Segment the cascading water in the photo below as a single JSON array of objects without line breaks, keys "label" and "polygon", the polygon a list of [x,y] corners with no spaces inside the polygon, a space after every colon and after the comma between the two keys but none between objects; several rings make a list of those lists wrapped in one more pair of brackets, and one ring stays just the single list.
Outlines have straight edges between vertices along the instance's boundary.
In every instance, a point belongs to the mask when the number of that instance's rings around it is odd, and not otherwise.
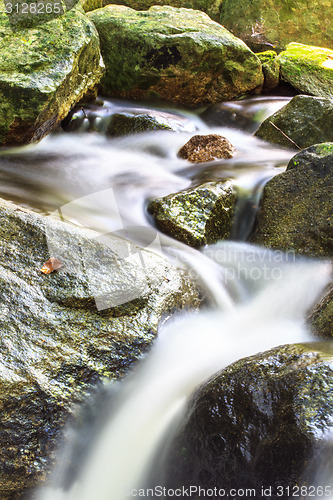
[{"label": "cascading water", "polygon": [[[199,252],[160,234],[162,253],[178,266],[185,267],[204,290],[211,310],[175,317],[163,326],[151,351],[135,371],[124,380],[113,400],[113,409],[80,474],[74,478],[69,488],[63,489],[61,459],[57,471],[57,481],[39,494],[42,500],[123,500],[131,490],[145,485],[159,444],[167,432],[171,435],[183,413],[187,402],[194,389],[215,373],[238,359],[281,344],[308,341],[309,336],[304,325],[304,316],[329,280],[330,268],[324,263],[298,260],[292,253],[288,256],[242,243],[220,242]],[[0,166],[1,196],[42,212],[55,215],[96,230],[101,234],[133,227],[150,227],[145,211],[145,200],[184,189],[191,184],[230,177],[238,187],[240,198],[233,236],[234,240],[245,240],[249,233],[262,187],[267,180],[285,167],[293,153],[268,146],[247,133],[232,128],[208,127],[197,117],[192,117],[197,133],[218,133],[227,137],[237,149],[238,155],[232,159],[192,166],[176,157],[177,151],[194,133],[156,132],[110,140],[94,134],[56,135],[49,137],[36,146],[1,152]],[[264,113],[260,98],[243,103],[244,108]],[[274,110],[286,103],[273,101]],[[65,206],[59,214],[58,206]]]}]

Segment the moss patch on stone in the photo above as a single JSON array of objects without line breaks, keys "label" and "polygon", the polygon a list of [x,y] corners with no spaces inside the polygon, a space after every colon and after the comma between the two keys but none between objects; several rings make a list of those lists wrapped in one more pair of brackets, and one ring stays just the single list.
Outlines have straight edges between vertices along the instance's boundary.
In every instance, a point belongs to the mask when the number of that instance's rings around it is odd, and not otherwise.
[{"label": "moss patch on stone", "polygon": [[214,22],[204,13],[187,9],[154,6],[147,11],[137,11],[123,6],[111,5],[87,14],[95,24],[100,36],[102,54],[107,68],[103,83],[103,90],[107,95],[133,98],[160,97],[192,106],[222,100],[230,99],[261,86],[263,82],[260,61],[243,42],[235,37],[220,25]]}]

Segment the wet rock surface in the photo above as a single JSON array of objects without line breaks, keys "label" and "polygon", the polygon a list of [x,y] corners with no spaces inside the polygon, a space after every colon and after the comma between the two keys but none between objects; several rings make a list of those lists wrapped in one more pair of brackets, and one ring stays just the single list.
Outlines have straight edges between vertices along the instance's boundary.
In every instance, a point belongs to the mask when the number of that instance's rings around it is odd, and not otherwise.
[{"label": "wet rock surface", "polygon": [[128,97],[136,99],[151,97],[157,97],[191,106],[233,98],[262,86],[263,78],[260,61],[243,42],[235,37],[219,24],[214,22],[204,13],[187,9],[179,9],[167,6],[161,7],[155,6],[146,11],[136,11],[124,6],[111,5],[87,14],[95,24],[100,36],[102,53],[106,66],[106,73],[103,79],[103,92],[107,95],[117,97]]},{"label": "wet rock surface", "polygon": [[230,141],[224,137],[217,134],[210,134],[208,135],[194,135],[178,152],[178,157],[182,158],[194,163],[213,161],[217,159],[226,159],[231,158],[235,155],[236,151]]},{"label": "wet rock surface", "polygon": [[321,300],[316,306],[309,316],[308,320],[308,324],[310,325],[312,330],[317,337],[332,338],[333,336],[333,284],[328,289],[325,294]]},{"label": "wet rock surface", "polygon": [[333,141],[333,99],[319,98],[310,96],[300,95],[294,97],[287,105],[265,120],[254,135],[269,142],[288,148],[296,148],[296,144],[300,148],[306,148],[314,144]]},{"label": "wet rock surface", "polygon": [[[300,44],[301,43],[291,43],[287,45],[286,50],[280,53],[278,59],[280,63],[281,67],[280,71],[282,80],[287,82],[300,92],[320,97],[332,98],[333,94],[333,50],[326,48]],[[331,44],[327,44],[328,48]]]},{"label": "wet rock surface", "polygon": [[215,242],[221,239],[226,239],[230,238],[235,207],[237,199],[236,190],[230,181],[219,181],[217,182],[210,182],[173,194],[152,201],[148,206],[148,212],[153,216],[157,227],[163,232],[182,242],[194,247],[199,247],[203,245]]},{"label": "wet rock surface", "polygon": [[274,51],[265,51],[257,54],[261,62],[264,76],[264,87],[263,85],[264,90],[272,90],[278,86],[280,79],[280,64],[277,58],[277,53]]},{"label": "wet rock surface", "polygon": [[[249,358],[245,358],[231,365],[198,390],[189,406],[183,426],[171,448],[165,480],[166,486],[174,488],[184,486],[199,485],[203,488],[220,488],[228,491],[232,488],[241,489],[252,488],[252,498],[263,498],[261,487],[272,488],[267,497],[277,499],[283,487],[283,497],[288,497],[286,488],[306,484],[310,477],[304,478],[303,473],[311,458],[321,456],[327,437],[332,430],[333,392],[333,351],[330,343],[314,343],[306,345],[282,346]],[[209,498],[203,495],[199,498]]]},{"label": "wet rock surface", "polygon": [[[311,8],[306,0],[295,0],[288,2],[281,0],[275,0],[273,4],[270,0],[223,0],[220,21],[227,29],[243,40],[256,52],[271,48],[283,49],[286,44],[296,41],[305,44],[328,47],[332,47],[333,31],[333,23],[328,14],[331,7],[330,0],[323,0],[311,3]],[[326,21],[323,27],[323,20]]]},{"label": "wet rock surface", "polygon": [[88,91],[99,83],[104,69],[101,63],[98,34],[93,24],[78,10],[73,9],[65,14],[33,28],[24,28],[13,31],[9,18],[4,12],[0,12],[0,29],[1,33],[0,48],[0,144],[5,145],[25,144],[40,139],[56,127],[68,113],[72,106],[82,98]]},{"label": "wet rock surface", "polygon": [[[199,303],[197,293],[184,274],[171,267],[163,258],[133,245],[130,250],[124,241],[113,236],[100,238],[97,234],[47,217],[43,217],[1,200],[0,207],[0,241],[2,258],[0,268],[0,318],[1,324],[0,405],[1,409],[0,462],[0,498],[20,498],[20,491],[33,486],[44,479],[52,461],[55,443],[59,441],[61,429],[77,403],[93,391],[96,385],[123,375],[151,344],[161,319],[175,309],[196,307]],[[58,271],[46,275],[39,271],[51,252],[64,264]],[[132,255],[139,252],[143,260],[145,267]]]},{"label": "wet rock surface", "polygon": [[251,241],[258,244],[283,250],[293,250],[300,253],[313,256],[333,256],[333,229],[332,222],[333,178],[333,143],[325,143],[312,146],[300,152],[291,159],[285,172],[274,177],[265,186]]}]

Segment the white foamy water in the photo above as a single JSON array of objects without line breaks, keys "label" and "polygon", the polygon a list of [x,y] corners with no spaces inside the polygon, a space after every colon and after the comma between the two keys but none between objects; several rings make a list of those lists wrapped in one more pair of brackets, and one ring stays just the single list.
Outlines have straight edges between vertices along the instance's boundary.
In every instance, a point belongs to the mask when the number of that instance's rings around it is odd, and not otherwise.
[{"label": "white foamy water", "polygon": [[304,317],[330,278],[330,267],[326,263],[301,261],[287,262],[282,253],[259,249],[247,244],[220,243],[206,249],[206,254],[220,265],[226,281],[232,269],[232,281],[237,281],[243,293],[237,306],[229,307],[225,311],[217,310],[190,314],[172,320],[163,327],[149,355],[123,383],[114,410],[99,437],[89,458],[80,475],[70,489],[65,492],[55,486],[43,491],[39,500],[124,500],[130,490],[142,487],[149,472],[158,446],[173,420],[179,419],[191,394],[195,388],[217,372],[238,359],[282,344],[304,342],[311,339],[304,326]]}]

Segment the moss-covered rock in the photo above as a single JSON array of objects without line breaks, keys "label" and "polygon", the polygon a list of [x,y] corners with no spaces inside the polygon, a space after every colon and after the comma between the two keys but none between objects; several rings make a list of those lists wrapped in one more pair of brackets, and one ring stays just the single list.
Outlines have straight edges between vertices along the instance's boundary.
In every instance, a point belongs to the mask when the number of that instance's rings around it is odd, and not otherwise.
[{"label": "moss-covered rock", "polygon": [[262,139],[287,148],[296,148],[296,144],[299,148],[305,148],[315,144],[333,141],[333,99],[312,97],[312,96],[299,95],[294,97],[289,103],[264,121],[254,135]]},{"label": "moss-covered rock", "polygon": [[138,11],[122,6],[111,5],[87,14],[95,24],[100,36],[102,53],[106,66],[106,73],[103,79],[103,90],[107,95],[134,98],[159,97],[193,106],[200,104],[230,99],[262,86],[263,80],[260,61],[242,41],[238,39],[217,23],[213,22],[206,14],[188,9],[155,6],[146,11]]},{"label": "moss-covered rock", "polygon": [[316,256],[333,256],[333,250],[333,142],[312,146],[300,152],[291,159],[285,172],[276,176],[267,183],[265,187],[256,220],[255,229],[251,237],[251,242],[274,248],[285,250],[292,250],[304,254]]},{"label": "moss-covered rock", "polygon": [[277,52],[269,50],[257,54],[261,62],[264,76],[264,90],[272,90],[278,86],[280,79],[280,64],[277,58]]},{"label": "moss-covered rock", "polygon": [[167,487],[197,485],[206,488],[238,489],[254,488],[256,493],[247,495],[257,499],[265,498],[260,487],[273,488],[266,498],[288,498],[286,487],[306,484],[307,479],[303,474],[310,458],[323,448],[325,441],[332,429],[333,393],[333,351],[329,343],[277,347],[264,353],[238,361],[217,375],[199,390],[191,402],[183,428],[174,443],[168,470]]},{"label": "moss-covered rock", "polygon": [[325,48],[299,44],[301,43],[289,43],[285,51],[281,52],[278,58],[281,66],[281,78],[290,84],[296,89],[302,93],[306,93],[320,97],[333,98],[333,50]]},{"label": "moss-covered rock", "polygon": [[152,201],[148,206],[149,213],[153,215],[157,227],[163,232],[191,246],[196,247],[215,242],[221,239],[226,239],[230,238],[232,223],[237,196],[234,186],[228,181],[218,181],[204,184]]},{"label": "moss-covered rock", "polygon": [[308,319],[308,322],[312,330],[318,337],[333,338],[333,285],[327,291],[324,296],[311,313]]},{"label": "moss-covered rock", "polygon": [[329,13],[332,7],[331,0],[320,0],[309,4],[308,0],[223,0],[220,21],[224,26],[247,43],[255,52],[271,48],[281,49],[290,42],[297,42],[327,47],[332,47],[333,31],[333,22]]},{"label": "moss-covered rock", "polygon": [[222,2],[224,0],[151,0],[82,0],[81,4],[86,12],[103,7],[109,4],[117,4],[126,6],[136,10],[147,10],[151,7],[157,5],[166,5],[179,8],[184,8],[198,10],[206,13],[213,20],[218,22],[220,17],[220,13]]},{"label": "moss-covered rock", "polygon": [[86,92],[100,81],[103,71],[100,55],[98,34],[93,24],[83,13],[74,9],[61,16],[50,20],[32,28],[13,30],[9,18],[3,10],[0,13],[0,145],[23,144],[38,140],[52,130],[68,113],[71,107],[83,97]]},{"label": "moss-covered rock", "polygon": [[[198,303],[197,294],[185,275],[170,266],[162,257],[143,249],[140,253],[146,267],[139,265],[140,259],[129,259],[125,252],[127,244],[119,238],[101,239],[94,233],[53,219],[40,216],[1,200],[0,207],[0,246],[2,255],[0,269],[0,398],[1,420],[0,447],[0,497],[19,498],[18,491],[33,486],[45,477],[56,441],[65,420],[72,411],[74,403],[81,400],[98,383],[121,376],[148,347],[154,338],[160,318],[176,308],[195,307]],[[59,270],[46,275],[39,270],[50,255],[49,251],[64,264]],[[139,251],[138,247],[131,245],[132,252]]]}]

